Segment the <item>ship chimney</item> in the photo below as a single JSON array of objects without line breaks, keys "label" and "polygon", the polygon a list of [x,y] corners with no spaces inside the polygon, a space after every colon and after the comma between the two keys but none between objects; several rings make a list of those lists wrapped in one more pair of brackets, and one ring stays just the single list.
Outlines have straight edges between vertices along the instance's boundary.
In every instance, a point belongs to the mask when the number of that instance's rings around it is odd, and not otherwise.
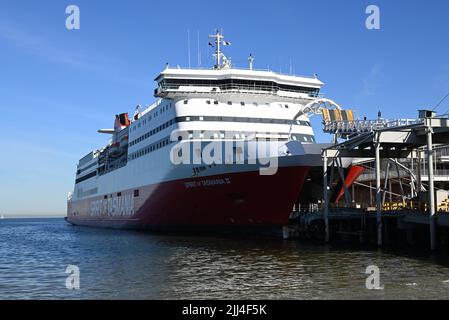
[{"label": "ship chimney", "polygon": [[249,66],[249,70],[253,70],[253,65],[254,59],[251,53],[248,58]]}]

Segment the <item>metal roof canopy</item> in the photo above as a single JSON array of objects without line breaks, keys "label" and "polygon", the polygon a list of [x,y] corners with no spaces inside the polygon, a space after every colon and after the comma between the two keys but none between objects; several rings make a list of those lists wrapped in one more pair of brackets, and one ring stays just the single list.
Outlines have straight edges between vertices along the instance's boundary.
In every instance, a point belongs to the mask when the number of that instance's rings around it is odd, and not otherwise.
[{"label": "metal roof canopy", "polygon": [[[414,124],[401,126],[376,129],[372,132],[361,134],[344,142],[322,150],[323,162],[323,194],[325,225],[326,241],[329,241],[329,224],[328,175],[327,170],[329,158],[374,158],[376,170],[376,190],[377,238],[378,246],[382,246],[382,216],[381,199],[382,195],[380,169],[381,158],[403,158],[416,157],[421,158],[422,152],[415,150],[421,147],[427,146],[427,161],[429,180],[429,190],[428,194],[429,200],[430,240],[432,250],[436,250],[436,243],[435,200],[433,176],[433,144],[449,144],[449,118],[437,118],[433,117],[433,112],[425,113],[428,118],[423,118],[421,122]],[[345,194],[347,190],[344,182]],[[423,109],[420,114],[424,114]]]},{"label": "metal roof canopy", "polygon": [[410,125],[386,128],[376,129],[372,132],[364,133],[359,135],[344,142],[322,150],[323,157],[332,158],[338,157],[347,158],[375,158],[376,146],[379,145],[381,158],[400,158],[419,157],[418,153],[413,151],[419,148],[427,145],[427,134],[430,130],[432,134],[432,139],[434,144],[449,144],[449,118],[426,118],[420,123]]}]

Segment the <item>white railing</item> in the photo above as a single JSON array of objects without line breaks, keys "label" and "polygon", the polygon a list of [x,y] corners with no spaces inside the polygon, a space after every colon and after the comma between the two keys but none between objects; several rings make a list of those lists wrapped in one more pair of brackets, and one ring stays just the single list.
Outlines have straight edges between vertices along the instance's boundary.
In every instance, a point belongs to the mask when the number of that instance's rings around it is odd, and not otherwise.
[{"label": "white railing", "polygon": [[[303,75],[292,73],[288,73],[278,72],[268,68],[255,68],[251,69],[242,67],[238,67],[232,66],[231,68],[227,69],[218,69],[221,70],[234,70],[264,72],[272,72],[278,75],[297,77],[312,79],[316,79],[316,77],[315,76],[307,75]],[[207,70],[209,71],[214,70],[218,70],[208,67],[188,67],[180,66],[172,67],[174,66],[170,66],[166,69],[171,70]]]},{"label": "white railing", "polygon": [[182,89],[180,87],[205,88],[210,87],[210,91],[207,93],[221,93],[229,91],[243,91],[269,93],[275,94],[279,92],[287,92],[305,94],[311,97],[316,98],[322,96],[318,91],[314,92],[302,90],[298,90],[286,89],[276,86],[247,85],[232,84],[203,86],[199,85],[190,86],[187,84],[177,83],[172,84],[166,84],[158,88],[156,92],[159,94],[169,90],[176,90],[176,91],[193,93],[194,91]]},{"label": "white railing", "polygon": [[329,121],[324,124],[324,132],[331,133],[349,134],[356,133],[372,132],[374,130],[378,130],[386,128],[392,128],[410,125],[416,124],[423,123],[423,119],[401,119],[395,120],[380,119],[376,120],[364,120],[342,121]]}]

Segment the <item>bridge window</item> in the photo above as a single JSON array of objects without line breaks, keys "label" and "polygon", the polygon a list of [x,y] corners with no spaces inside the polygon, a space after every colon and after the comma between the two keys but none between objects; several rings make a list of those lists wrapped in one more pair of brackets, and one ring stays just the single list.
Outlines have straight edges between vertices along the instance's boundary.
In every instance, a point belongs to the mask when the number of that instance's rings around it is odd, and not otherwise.
[{"label": "bridge window", "polygon": [[279,90],[304,93],[316,97],[319,93],[319,88],[306,87],[298,85],[291,85],[281,84],[271,81],[259,81],[243,79],[231,79],[213,80],[191,79],[165,79],[160,82],[160,86],[162,90],[171,89],[179,89],[180,86],[196,86],[217,87],[224,91],[227,90],[241,89],[268,92],[275,92]]}]

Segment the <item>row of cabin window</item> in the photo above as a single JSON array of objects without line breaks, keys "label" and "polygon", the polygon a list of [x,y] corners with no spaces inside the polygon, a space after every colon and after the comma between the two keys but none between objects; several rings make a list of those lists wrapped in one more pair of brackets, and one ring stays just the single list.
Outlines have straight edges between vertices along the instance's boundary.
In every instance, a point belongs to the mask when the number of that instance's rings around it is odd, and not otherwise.
[{"label": "row of cabin window", "polygon": [[[292,134],[292,138],[294,141],[307,142],[316,142],[315,137],[312,135],[298,134]],[[188,131],[188,139],[203,139],[204,137],[204,131],[195,134],[195,138],[193,131]],[[248,133],[238,133],[234,134],[232,138],[235,139],[244,139],[256,133],[246,132]],[[218,138],[222,139],[226,138],[226,137],[225,133],[221,132],[214,132],[213,134],[213,138],[218,140]],[[276,138],[280,135],[282,134],[278,133],[272,133],[272,138]],[[179,137],[179,140],[181,140],[181,137]]]},{"label": "row of cabin window", "polygon": [[[139,197],[139,189],[137,189],[133,191],[133,196],[135,197]],[[117,197],[121,197],[122,196],[122,192],[118,192],[117,195]],[[103,197],[105,200],[108,199],[108,195],[104,195],[104,197]],[[113,195],[111,194],[110,193],[109,198],[113,198]]]},{"label": "row of cabin window", "polygon": [[170,144],[170,137],[167,137],[156,143],[154,143],[144,148],[143,148],[138,151],[133,153],[129,156],[129,160],[133,160],[164,147]]},{"label": "row of cabin window", "polygon": [[315,143],[316,141],[314,136],[310,135],[296,134],[292,134],[292,138],[294,141],[307,142]]},{"label": "row of cabin window", "polygon": [[202,121],[212,121],[233,122],[256,123],[280,124],[289,124],[305,126],[311,126],[311,123],[309,121],[297,120],[282,119],[262,118],[237,117],[218,116],[187,116],[183,117],[177,117],[176,122]]},{"label": "row of cabin window", "polygon": [[154,111],[153,113],[148,115],[149,116],[143,116],[145,117],[139,119],[137,123],[132,126],[131,130],[134,131],[138,128],[139,128],[143,125],[145,125],[152,120],[153,116],[155,118],[159,115],[159,111],[161,114],[167,111],[171,108],[172,108],[172,103],[170,103],[163,106],[158,110]]},{"label": "row of cabin window", "polygon": [[291,124],[305,126],[311,126],[311,122],[300,120],[279,119],[265,118],[259,118],[237,117],[213,116],[188,116],[184,117],[177,117],[176,122],[200,121],[213,121],[234,122],[257,123],[281,124],[286,124],[290,125]]},{"label": "row of cabin window", "polygon": [[[289,107],[289,105],[288,104],[282,105],[283,104],[278,104],[279,107],[288,109]],[[216,100],[214,100],[213,103],[214,105],[218,105],[220,103]],[[252,105],[257,106],[259,106],[259,104],[260,103],[254,102],[253,101]],[[240,102],[241,107],[246,105],[246,102]],[[206,100],[206,104],[210,104],[209,105],[212,103],[211,100]],[[228,101],[227,104],[229,105],[233,105],[233,103],[232,101]],[[189,100],[184,100],[184,104],[188,104]],[[269,106],[269,104],[260,104],[262,106]]]},{"label": "row of cabin window", "polygon": [[81,174],[81,173],[86,171],[91,168],[97,165],[97,162],[95,162],[86,167],[82,169],[78,169],[77,171],[77,175]]},{"label": "row of cabin window", "polygon": [[[245,139],[245,138],[250,136],[252,134],[250,133],[236,133],[231,137],[234,139]],[[225,139],[226,137],[225,133],[223,132],[213,132],[213,138],[216,139],[220,138],[221,139]],[[204,137],[204,131],[199,132],[195,133],[195,139],[203,139]],[[187,131],[188,135],[188,139],[193,139],[194,137],[194,132],[192,131]],[[181,137],[178,137],[178,140],[182,140]]]},{"label": "row of cabin window", "polygon": [[84,176],[79,178],[75,180],[75,184],[77,184],[84,181],[94,177],[97,175],[97,171],[95,170],[88,174],[84,175]]},{"label": "row of cabin window", "polygon": [[[158,142],[148,146],[134,153],[129,156],[129,160],[133,160],[152,152],[171,144],[170,137],[167,137],[162,140]],[[307,142],[315,142],[314,136],[310,135],[295,134],[291,137],[296,141]],[[240,139],[240,138],[244,139],[247,135],[244,133],[240,134],[235,134],[234,137],[236,139]],[[189,132],[189,139],[193,139],[193,132]],[[204,133],[200,133],[199,136],[200,139],[204,137]],[[225,137],[225,133],[220,133],[221,138]],[[213,136],[218,138],[218,132]]]},{"label": "row of cabin window", "polygon": [[203,121],[217,121],[240,122],[259,123],[282,124],[295,124],[305,126],[311,126],[311,123],[307,121],[297,120],[296,121],[284,119],[255,118],[235,117],[208,116],[188,116],[186,117],[178,117],[169,121],[154,129],[150,131],[138,138],[130,142],[130,146],[137,144],[144,140],[165,129],[171,126],[176,122]]},{"label": "row of cabin window", "polygon": [[175,123],[175,119],[173,119],[153,129],[142,136],[130,142],[130,146],[132,146],[146,139],[163,130],[169,127]]}]

